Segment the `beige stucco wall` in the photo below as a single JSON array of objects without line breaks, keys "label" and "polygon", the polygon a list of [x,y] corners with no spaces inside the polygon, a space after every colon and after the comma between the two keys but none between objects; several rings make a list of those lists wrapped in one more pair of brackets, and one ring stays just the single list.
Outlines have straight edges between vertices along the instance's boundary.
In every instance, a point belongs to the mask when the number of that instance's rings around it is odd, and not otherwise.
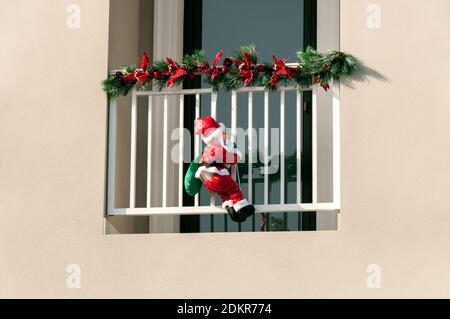
[{"label": "beige stucco wall", "polygon": [[[82,29],[73,30],[66,27],[66,5],[74,1],[0,1],[0,35],[3,45],[0,54],[3,75],[0,82],[0,297],[450,297],[450,165],[450,131],[448,39],[450,3],[446,0],[418,1],[403,0],[381,1],[343,0],[341,4],[341,47],[357,56],[388,80],[382,81],[373,78],[354,84],[354,88],[342,88],[342,209],[339,232],[268,233],[103,235],[105,180],[106,100],[98,84],[107,71],[109,0],[77,0],[82,9]],[[382,10],[382,29],[367,29],[366,24],[366,8],[369,3],[380,3]],[[381,289],[368,289],[366,285],[366,266],[377,263],[382,269]],[[81,265],[81,289],[68,289],[66,285],[66,266],[73,263]]]}]

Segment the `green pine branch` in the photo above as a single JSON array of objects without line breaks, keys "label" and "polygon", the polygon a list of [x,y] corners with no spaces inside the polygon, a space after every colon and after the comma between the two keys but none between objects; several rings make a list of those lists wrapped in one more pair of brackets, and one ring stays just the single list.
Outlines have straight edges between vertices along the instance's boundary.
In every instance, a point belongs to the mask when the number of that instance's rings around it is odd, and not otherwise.
[{"label": "green pine branch", "polygon": [[[317,82],[324,86],[333,80],[338,80],[343,76],[350,76],[360,65],[359,61],[351,55],[343,52],[335,51],[330,51],[323,53],[318,52],[310,46],[304,50],[297,53],[300,71],[294,73],[294,81],[285,75],[278,74],[277,86],[290,85],[297,85],[300,91],[309,88],[313,83]],[[165,87],[170,77],[169,70],[169,65],[165,59],[155,60],[148,70],[149,76],[145,83],[140,84],[136,81],[130,82],[123,81],[123,77],[134,72],[140,66],[134,65],[123,65],[123,71],[119,71],[116,75],[107,77],[102,83],[103,90],[110,97],[125,95],[135,86],[139,89],[155,85],[160,91]],[[257,64],[258,55],[254,45],[241,46],[233,57],[242,62],[244,51],[249,57],[252,64],[250,68],[255,73],[251,85],[262,86],[272,91],[278,88],[272,84],[272,76],[274,72],[274,65],[267,63],[263,66]],[[239,66],[234,63],[230,63],[225,74],[221,72],[212,80],[211,76],[205,75],[205,82],[209,84],[214,91],[236,89],[243,86],[244,82],[239,73]],[[211,68],[204,50],[196,50],[192,54],[188,54],[183,57],[182,66],[191,74],[199,74],[198,68]],[[180,77],[175,84],[180,84],[186,77]]]}]

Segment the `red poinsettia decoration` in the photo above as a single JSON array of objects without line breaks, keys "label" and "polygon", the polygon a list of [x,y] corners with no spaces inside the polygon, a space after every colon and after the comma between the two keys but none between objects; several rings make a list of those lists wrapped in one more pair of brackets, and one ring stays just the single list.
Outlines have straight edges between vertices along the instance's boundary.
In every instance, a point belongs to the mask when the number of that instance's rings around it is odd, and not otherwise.
[{"label": "red poinsettia decoration", "polygon": [[188,75],[190,79],[194,77],[194,73],[188,71],[186,67],[182,66],[180,66],[176,63],[170,58],[166,56],[166,60],[168,64],[168,70],[163,72],[163,75],[170,75],[170,76],[166,84],[166,87],[170,87],[174,85],[179,79],[184,77]]},{"label": "red poinsettia decoration", "polygon": [[225,62],[224,61],[224,66],[220,68],[217,67],[219,62],[223,55],[223,51],[219,51],[216,55],[213,64],[212,68],[207,64],[198,66],[196,67],[197,71],[211,77],[212,81],[213,80],[222,73],[223,74],[224,74],[228,71],[229,67],[225,66]]},{"label": "red poinsettia decoration", "polygon": [[245,86],[249,86],[252,81],[253,80],[256,69],[254,65],[253,66],[249,56],[246,52],[242,52],[243,61],[241,61],[235,58],[229,58],[231,59],[238,65],[239,69],[239,73],[238,75],[244,80],[244,84]]},{"label": "red poinsettia decoration", "polygon": [[288,56],[282,59],[278,59],[273,55],[272,57],[274,61],[274,68],[273,66],[274,71],[271,78],[271,84],[274,88],[277,85],[279,78],[280,75],[284,75],[288,76],[291,80],[295,80],[294,75],[294,73],[299,72],[301,68],[293,68],[286,66],[286,61],[288,60]]},{"label": "red poinsettia decoration", "polygon": [[126,83],[130,83],[136,81],[140,84],[142,84],[147,80],[150,75],[148,71],[149,71],[150,61],[146,52],[143,52],[143,55],[141,61],[141,67],[136,69],[133,73],[128,74],[123,77],[123,81]]},{"label": "red poinsettia decoration", "polygon": [[213,65],[211,69],[211,79],[213,80],[223,71],[223,67],[220,71],[217,67],[218,63],[223,55],[223,51],[219,51],[216,55],[216,56],[214,60]]}]

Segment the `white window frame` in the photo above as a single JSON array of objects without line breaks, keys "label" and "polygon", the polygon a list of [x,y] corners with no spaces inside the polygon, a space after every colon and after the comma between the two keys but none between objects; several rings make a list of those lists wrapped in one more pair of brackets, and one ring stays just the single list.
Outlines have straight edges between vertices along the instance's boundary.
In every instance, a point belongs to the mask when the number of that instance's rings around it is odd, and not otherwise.
[{"label": "white window frame", "polygon": [[[172,107],[167,101],[168,96],[176,96],[179,100],[180,107],[178,111],[181,127],[183,118],[183,100],[185,95],[190,94],[198,95],[205,94],[211,94],[211,105],[215,105],[216,95],[209,89],[200,89],[196,90],[169,90],[160,92],[131,90],[131,135],[130,166],[130,198],[129,207],[115,207],[116,185],[116,156],[117,126],[117,99],[110,99],[109,104],[109,126],[108,149],[107,216],[159,216],[199,214],[223,214],[227,213],[221,207],[215,204],[215,198],[211,199],[210,205],[200,206],[196,198],[196,206],[182,207],[182,166],[178,168],[179,189],[177,205],[167,205],[167,192],[168,182],[163,173],[162,185],[163,190],[161,207],[154,207],[151,202],[151,184],[147,182],[147,200],[146,207],[135,207],[136,183],[137,96],[146,96],[151,102],[155,96],[163,96],[164,117],[163,122],[167,129],[167,110]],[[323,97],[317,94],[317,85],[311,88],[313,96],[312,110],[313,114],[313,199],[312,203],[302,203],[299,194],[295,204],[287,204],[283,202],[268,205],[267,200],[267,181],[265,177],[265,205],[256,205],[257,212],[299,212],[304,211],[327,212],[340,212],[340,112],[339,83],[332,83],[332,165],[333,169],[332,178],[332,202],[318,202],[317,147],[317,105]],[[176,57],[181,55],[181,50],[182,29],[180,25],[182,10],[181,1],[170,2],[155,0],[154,58],[160,58],[164,52]],[[318,0],[318,49],[322,50],[339,47],[339,19],[330,19],[330,12],[335,16],[339,9],[339,0],[333,0],[330,5],[329,0]],[[264,88],[257,88],[244,88],[232,92],[232,96],[247,93],[250,101],[252,93],[263,92]],[[167,172],[167,133],[165,129],[163,145],[166,151],[163,155],[166,160],[163,160],[163,172]],[[236,123],[235,119],[236,99],[232,98],[232,123]],[[170,24],[174,35],[167,37],[166,24]],[[148,167],[151,167],[151,144],[148,149]],[[301,94],[297,94],[297,108],[302,105]],[[297,88],[282,88],[281,92],[292,90]],[[155,103],[149,102],[149,109],[156,107]],[[147,176],[149,182],[152,178],[150,169]],[[147,134],[152,135],[151,124]],[[149,112],[149,124],[153,112]],[[297,133],[298,138],[301,131],[298,126]],[[252,192],[250,191],[249,196],[252,201]],[[284,109],[282,100],[279,105]],[[281,120],[280,127],[285,124]],[[282,181],[282,191],[285,185]],[[265,109],[269,106],[265,104]]]}]

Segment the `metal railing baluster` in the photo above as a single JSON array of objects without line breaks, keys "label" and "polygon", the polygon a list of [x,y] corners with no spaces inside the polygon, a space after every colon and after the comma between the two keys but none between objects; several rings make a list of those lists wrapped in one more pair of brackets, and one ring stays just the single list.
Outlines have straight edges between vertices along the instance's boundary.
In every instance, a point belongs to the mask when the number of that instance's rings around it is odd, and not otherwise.
[{"label": "metal railing baluster", "polygon": [[317,85],[313,85],[312,94],[312,202],[317,204],[318,196],[317,173],[318,162],[317,153],[318,155],[317,144],[317,124],[318,120],[317,111]]},{"label": "metal railing baluster", "polygon": [[[212,92],[211,95],[211,115],[214,119],[218,120],[217,117],[217,94],[216,92]],[[215,206],[216,202],[216,195],[214,192],[212,195],[211,193],[210,204],[211,206]],[[214,232],[214,215],[211,215],[210,218],[211,228],[211,232]]]},{"label": "metal railing baluster", "polygon": [[179,139],[179,165],[178,170],[179,168],[178,175],[179,173],[178,180],[179,185],[178,202],[178,206],[181,207],[183,206],[184,182],[184,174],[183,170],[184,156],[184,104],[184,95],[181,94],[179,98],[179,104],[180,108],[179,113],[179,130],[180,134]]},{"label": "metal railing baluster", "polygon": [[280,96],[280,165],[280,204],[285,204],[285,91],[281,89]]},{"label": "metal railing baluster", "polygon": [[[236,144],[237,132],[237,93],[234,89],[231,93],[231,138],[234,144],[235,142]],[[236,175],[237,165],[232,165],[231,172],[233,178],[236,179]]]},{"label": "metal railing baluster", "polygon": [[[249,202],[253,204],[253,150],[253,144],[254,140],[253,131],[253,92],[249,92],[248,95],[248,198]],[[254,214],[252,217],[252,231],[255,231],[256,218]]]},{"label": "metal railing baluster", "polygon": [[162,205],[163,207],[167,207],[167,184],[168,162],[168,96],[164,95],[163,109],[164,113],[163,118],[163,172],[162,195]]},{"label": "metal railing baluster", "polygon": [[[195,135],[194,140],[194,149],[195,159],[200,153],[200,137],[199,135]],[[200,94],[196,94],[195,97],[195,117],[196,119],[200,117]],[[197,207],[199,206],[199,194],[196,194],[194,198],[194,206]]]},{"label": "metal railing baluster", "polygon": [[153,109],[153,96],[148,96],[148,108],[147,131],[147,181],[146,198],[146,207],[151,207],[151,197],[152,191],[151,187],[152,181],[152,135],[153,127],[152,123]]},{"label": "metal railing baluster", "polygon": [[332,106],[333,110],[332,114],[333,120],[333,202],[338,206],[340,206],[340,108],[339,85],[340,87],[339,81],[333,81],[333,102]]},{"label": "metal railing baluster", "polygon": [[[217,94],[218,93],[215,92],[211,93],[211,115],[214,119],[218,120],[217,117]],[[214,193],[212,193],[210,197],[210,204],[211,206],[215,206],[216,200],[216,194]],[[214,219],[214,216],[212,216],[212,219]]]},{"label": "metal railing baluster", "polygon": [[[269,205],[269,178],[268,174],[269,166],[269,160],[268,156],[269,150],[269,92],[266,90],[264,93],[264,144],[263,148],[264,174],[264,205]],[[268,212],[265,217],[267,217],[266,224],[266,231],[270,231],[270,215]]]},{"label": "metal railing baluster", "polygon": [[136,172],[137,150],[137,100],[136,89],[133,88],[131,98],[131,131],[130,154],[130,192],[129,196],[130,196],[129,202],[130,208],[135,208],[136,200]]},{"label": "metal railing baluster", "polygon": [[302,95],[299,91],[296,94],[296,138],[297,136],[296,143],[297,143],[296,148],[296,162],[297,166],[296,173],[297,181],[296,179],[297,185],[297,203],[302,203],[302,187],[301,183],[302,179],[301,173],[302,157],[301,159],[302,151],[302,99]]},{"label": "metal railing baluster", "polygon": [[[285,204],[285,170],[286,172],[285,165],[285,91],[281,88],[280,95],[280,165],[280,204]],[[286,227],[287,224],[287,213],[283,213],[283,222]]]},{"label": "metal railing baluster", "polygon": [[[301,182],[302,178],[301,174],[301,170],[302,138],[302,110],[303,112],[302,105],[302,93],[298,91],[296,93],[296,165],[297,163],[296,170],[296,200],[297,204],[302,202],[302,193]],[[298,213],[298,230],[302,230],[301,220],[302,222],[302,213]]]}]

